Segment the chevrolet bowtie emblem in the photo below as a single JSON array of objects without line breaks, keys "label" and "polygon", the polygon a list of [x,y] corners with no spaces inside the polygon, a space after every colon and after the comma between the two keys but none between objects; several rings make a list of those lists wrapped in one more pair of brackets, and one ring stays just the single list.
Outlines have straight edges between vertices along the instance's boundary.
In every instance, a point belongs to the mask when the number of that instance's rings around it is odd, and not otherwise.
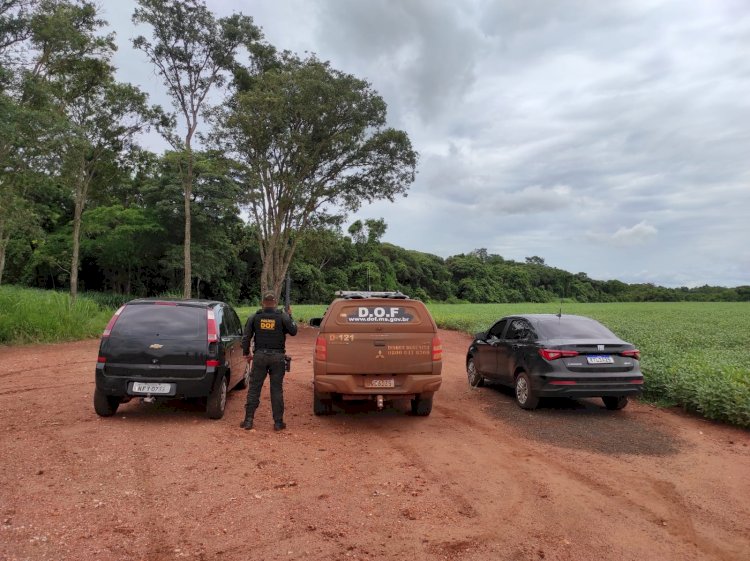
[{"label": "chevrolet bowtie emblem", "polygon": [[159,349],[163,348],[163,345],[159,344],[153,344],[148,347],[151,349]]}]

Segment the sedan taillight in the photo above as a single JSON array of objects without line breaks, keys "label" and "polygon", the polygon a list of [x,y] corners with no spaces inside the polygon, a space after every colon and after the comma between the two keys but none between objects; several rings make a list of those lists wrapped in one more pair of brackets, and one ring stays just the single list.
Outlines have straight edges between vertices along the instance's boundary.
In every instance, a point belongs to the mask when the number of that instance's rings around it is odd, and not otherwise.
[{"label": "sedan taillight", "polygon": [[573,357],[579,354],[577,351],[567,350],[545,349],[539,349],[538,354],[546,360],[550,361],[565,357]]},{"label": "sedan taillight", "polygon": [[634,350],[629,350],[623,351],[619,353],[621,356],[634,358],[636,360],[640,360],[640,351],[636,349],[632,349]]}]

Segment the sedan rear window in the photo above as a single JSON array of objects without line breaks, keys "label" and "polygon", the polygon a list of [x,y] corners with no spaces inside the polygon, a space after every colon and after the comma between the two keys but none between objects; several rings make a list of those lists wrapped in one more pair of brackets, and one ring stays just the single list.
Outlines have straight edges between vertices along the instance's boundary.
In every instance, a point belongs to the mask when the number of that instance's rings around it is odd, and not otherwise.
[{"label": "sedan rear window", "polygon": [[135,336],[156,337],[167,339],[205,339],[207,335],[207,314],[204,308],[170,305],[148,305],[129,305],[125,307],[113,328],[112,336],[131,337]]},{"label": "sedan rear window", "polygon": [[582,317],[563,316],[553,318],[540,322],[539,329],[547,339],[559,339],[563,338],[570,339],[617,338],[611,331],[599,323],[591,319]]}]

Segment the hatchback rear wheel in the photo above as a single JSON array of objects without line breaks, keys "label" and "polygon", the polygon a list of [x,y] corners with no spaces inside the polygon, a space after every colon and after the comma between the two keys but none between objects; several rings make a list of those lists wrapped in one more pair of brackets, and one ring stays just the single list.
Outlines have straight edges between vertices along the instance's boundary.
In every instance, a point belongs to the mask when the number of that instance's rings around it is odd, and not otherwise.
[{"label": "hatchback rear wheel", "polygon": [[206,413],[207,417],[211,419],[219,419],[223,417],[226,405],[227,391],[227,384],[226,377],[222,376],[220,381],[215,386],[208,398],[207,402]]},{"label": "hatchback rear wheel", "polygon": [[120,398],[116,396],[109,396],[103,393],[97,388],[94,392],[94,404],[95,412],[100,416],[104,417],[113,416],[117,410],[120,402]]},{"label": "hatchback rear wheel", "polygon": [[603,396],[602,400],[607,410],[621,410],[627,405],[628,401],[628,396]]}]

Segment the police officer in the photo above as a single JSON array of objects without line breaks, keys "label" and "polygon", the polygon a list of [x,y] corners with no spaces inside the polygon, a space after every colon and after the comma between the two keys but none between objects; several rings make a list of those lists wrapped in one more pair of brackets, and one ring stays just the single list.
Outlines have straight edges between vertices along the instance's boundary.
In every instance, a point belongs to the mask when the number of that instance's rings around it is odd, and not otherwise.
[{"label": "police officer", "polygon": [[[245,418],[241,424],[242,428],[249,430],[253,428],[254,415],[260,400],[260,395],[266,376],[270,376],[270,390],[274,429],[278,431],[286,428],[283,418],[284,411],[283,390],[283,379],[285,371],[285,344],[286,334],[296,336],[297,326],[289,314],[283,312],[277,308],[277,297],[272,291],[263,295],[262,308],[249,317],[245,325],[242,341],[243,355],[248,363],[252,361],[250,384],[247,395]],[[250,354],[250,341],[254,339],[253,355]]]}]

